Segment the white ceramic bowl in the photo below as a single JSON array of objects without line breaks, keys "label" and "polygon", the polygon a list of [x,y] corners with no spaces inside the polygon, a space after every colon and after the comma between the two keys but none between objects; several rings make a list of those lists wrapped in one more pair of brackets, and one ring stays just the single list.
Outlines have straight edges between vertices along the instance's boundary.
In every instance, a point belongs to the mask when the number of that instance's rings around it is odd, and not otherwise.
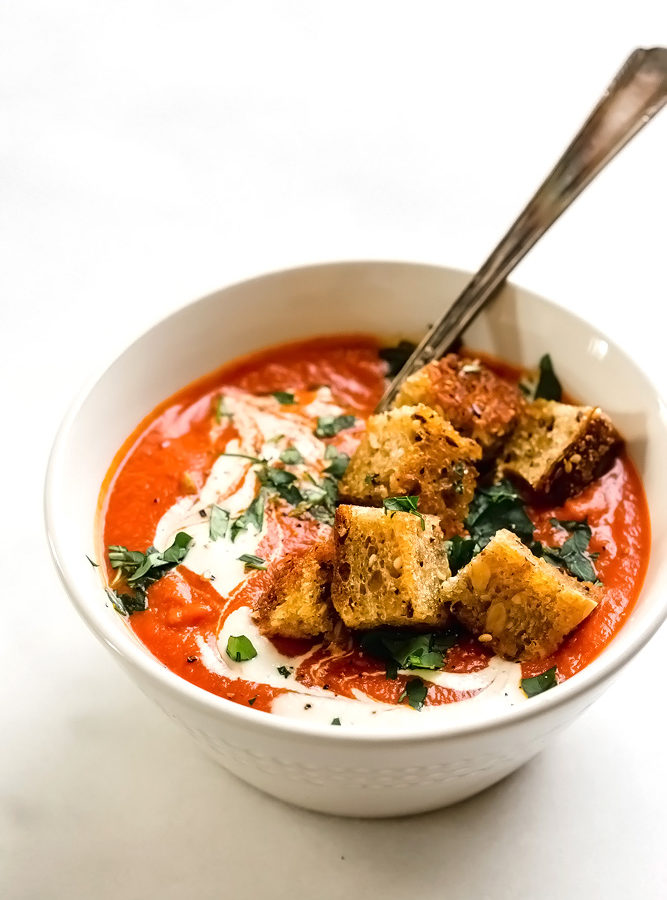
[{"label": "white ceramic bowl", "polygon": [[583,671],[551,691],[472,725],[428,724],[416,713],[412,727],[390,735],[289,720],[235,704],[183,681],[152,657],[108,604],[97,574],[84,555],[93,552],[93,531],[99,488],[114,454],[139,421],[171,393],[235,357],[266,346],[310,336],[344,332],[373,332],[390,339],[419,335],[457,294],[470,276],[451,269],[403,263],[357,262],[320,265],[275,273],[234,285],[193,303],[165,319],[129,347],[77,401],[63,423],[52,453],[46,484],[46,520],[53,556],[64,583],[79,613],[143,691],[192,736],[196,743],[227,769],[257,787],[296,805],[342,815],[383,816],[420,812],[459,801],[498,781],[540,751],[549,737],[567,725],[600,694],[612,678],[657,629],[667,613],[667,407],[640,369],[596,328],[527,291],[509,285],[466,335],[468,345],[529,367],[547,350],[571,394],[604,406],[627,439],[631,455],[641,471],[649,501],[653,532],[652,556],[642,596],[628,623],[605,651]]}]

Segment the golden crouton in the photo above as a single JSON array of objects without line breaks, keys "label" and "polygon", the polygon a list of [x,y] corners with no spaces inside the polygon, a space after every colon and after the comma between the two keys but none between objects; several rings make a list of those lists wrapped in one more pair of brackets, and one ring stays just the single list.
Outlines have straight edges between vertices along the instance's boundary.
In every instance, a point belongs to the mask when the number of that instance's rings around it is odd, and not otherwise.
[{"label": "golden crouton", "polygon": [[336,621],[330,598],[330,587],[333,559],[333,541],[320,541],[311,547],[288,554],[276,566],[269,590],[253,613],[261,631],[265,634],[293,638],[308,638],[331,633]]},{"label": "golden crouton", "polygon": [[505,447],[498,464],[498,473],[522,479],[537,493],[558,495],[563,498],[575,494],[596,477],[620,442],[620,438],[608,416],[598,408],[571,405],[539,399],[528,405],[513,435]]},{"label": "golden crouton", "polygon": [[448,608],[443,602],[442,586],[450,573],[443,537],[437,517],[428,515],[421,517],[409,512],[388,513],[378,508],[343,505],[337,509],[334,530],[335,545],[334,570],[331,592],[333,605],[346,626],[352,629],[366,629],[384,625],[403,626],[443,626],[448,618]]},{"label": "golden crouton", "polygon": [[446,592],[453,613],[478,639],[506,658],[519,660],[542,659],[553,653],[565,638],[596,606],[599,593],[594,585],[578,581],[544,560],[535,557],[515,535],[505,529],[497,532],[485,548],[447,583]]},{"label": "golden crouton", "polygon": [[423,403],[437,411],[463,435],[474,439],[481,445],[485,458],[493,456],[513,429],[525,402],[517,387],[499,377],[480,362],[460,357],[455,354],[449,354],[442,359],[430,363],[405,380],[396,398],[394,406],[413,405]]},{"label": "golden crouton", "polygon": [[419,511],[439,516],[445,538],[462,533],[464,520],[475,490],[477,474],[474,462],[481,457],[481,450],[475,441],[463,437],[435,411],[421,404],[415,407],[402,407],[369,418],[366,432],[352,458],[339,487],[339,497],[344,502],[380,506],[386,497],[400,495],[419,495]]}]

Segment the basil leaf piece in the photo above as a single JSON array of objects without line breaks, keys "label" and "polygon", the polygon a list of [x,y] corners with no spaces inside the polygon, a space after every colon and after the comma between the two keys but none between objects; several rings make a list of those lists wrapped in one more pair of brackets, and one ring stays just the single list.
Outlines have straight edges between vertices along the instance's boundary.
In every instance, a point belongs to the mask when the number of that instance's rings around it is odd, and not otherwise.
[{"label": "basil leaf piece", "polygon": [[383,505],[386,513],[400,511],[410,513],[420,518],[422,530],[425,530],[425,522],[423,516],[418,510],[419,496],[404,496],[400,497],[396,497],[388,497],[383,500]]},{"label": "basil leaf piece", "polygon": [[479,550],[483,549],[497,531],[504,528],[514,532],[524,543],[529,544],[533,541],[534,527],[526,513],[523,499],[510,481],[505,479],[496,484],[478,489],[474,497],[465,523],[471,537],[475,540]]},{"label": "basil leaf piece", "polygon": [[332,719],[331,724],[333,726],[340,726],[341,722],[339,717],[336,717]]},{"label": "basil leaf piece", "polygon": [[230,526],[230,513],[225,509],[213,504],[211,507],[209,522],[209,538],[214,541],[226,537]]},{"label": "basil leaf piece", "polygon": [[287,667],[283,665],[282,665],[278,667],[277,666],[277,670],[280,675],[286,678],[290,677],[291,673],[292,674],[291,670]]},{"label": "basil leaf piece", "polygon": [[556,677],[556,666],[553,667],[538,675],[527,678],[521,680],[521,687],[528,698],[535,696],[559,684]]},{"label": "basil leaf piece", "polygon": [[222,393],[218,398],[215,408],[215,416],[217,424],[221,424],[223,418],[233,419],[233,413],[225,408],[225,397]]},{"label": "basil leaf piece", "polygon": [[352,427],[355,423],[356,419],[354,415],[346,415],[330,416],[322,416],[318,417],[316,426],[314,433],[316,437],[321,438],[333,437],[341,431]]},{"label": "basil leaf piece", "polygon": [[235,541],[239,534],[252,525],[259,532],[262,530],[265,504],[265,492],[261,489],[259,494],[251,503],[247,510],[238,517],[232,524],[230,530],[231,542]]},{"label": "basil leaf piece", "polygon": [[539,360],[539,377],[535,390],[534,399],[542,399],[561,402],[562,397],[562,387],[560,382],[555,373],[550,355],[546,354]]},{"label": "basil leaf piece", "polygon": [[409,705],[414,709],[418,711],[422,709],[427,695],[428,689],[427,684],[418,678],[408,680],[404,691],[399,698],[399,703],[407,698]]},{"label": "basil leaf piece", "polygon": [[248,705],[253,706],[257,699],[257,696],[253,697],[248,699]]},{"label": "basil leaf piece", "polygon": [[146,552],[132,551],[121,545],[111,545],[106,549],[111,567],[119,572],[134,593],[120,594],[108,587],[107,593],[117,611],[124,615],[147,609],[147,588],[184,560],[193,539],[186,532],[178,532],[171,546],[161,553],[154,547],[149,547]]},{"label": "basil leaf piece", "polygon": [[304,458],[297,448],[290,446],[283,451],[280,455],[280,460],[287,465],[296,465],[304,463]]},{"label": "basil leaf piece", "polygon": [[272,392],[272,396],[282,405],[294,405],[296,401],[295,400],[294,394],[288,392],[282,391],[276,391]]},{"label": "basil leaf piece", "polygon": [[93,568],[99,568],[99,564],[95,563],[86,553],[86,558],[90,564]]},{"label": "basil leaf piece", "polygon": [[406,629],[382,627],[362,633],[359,639],[359,646],[362,651],[386,662],[388,679],[395,679],[398,669],[438,669],[442,668],[447,651],[456,643],[461,633],[456,626],[441,632],[431,632],[416,634]]},{"label": "basil leaf piece", "polygon": [[543,557],[552,563],[565,569],[578,580],[596,583],[597,576],[592,557],[588,551],[588,547],[592,534],[590,527],[586,521],[563,520],[551,519],[552,524],[559,526],[570,532],[570,537],[559,547],[549,547],[545,545],[541,545],[535,554]]},{"label": "basil leaf piece", "polygon": [[466,538],[456,535],[445,542],[445,547],[448,557],[451,574],[454,575],[462,568],[469,563],[478,551],[476,539],[472,538]]},{"label": "basil leaf piece", "polygon": [[238,560],[243,562],[246,568],[250,568],[258,570],[264,570],[267,568],[267,564],[265,560],[253,554],[243,554],[238,557]]},{"label": "basil leaf piece", "polygon": [[337,450],[335,446],[331,444],[326,447],[324,458],[331,461],[329,465],[323,471],[337,479],[342,478],[350,462],[350,458],[348,454]]},{"label": "basil leaf piece", "polygon": [[236,662],[247,661],[257,656],[257,652],[250,640],[243,634],[238,636],[230,636],[227,643],[226,652],[230,659]]},{"label": "basil leaf piece", "polygon": [[387,377],[391,378],[395,377],[401,370],[416,348],[415,344],[406,340],[401,340],[396,346],[381,348],[378,353],[379,357],[388,365]]},{"label": "basil leaf piece", "polygon": [[220,454],[220,456],[229,457],[240,458],[249,460],[255,464],[266,464],[266,460],[250,455],[241,453],[231,452],[224,452]]}]

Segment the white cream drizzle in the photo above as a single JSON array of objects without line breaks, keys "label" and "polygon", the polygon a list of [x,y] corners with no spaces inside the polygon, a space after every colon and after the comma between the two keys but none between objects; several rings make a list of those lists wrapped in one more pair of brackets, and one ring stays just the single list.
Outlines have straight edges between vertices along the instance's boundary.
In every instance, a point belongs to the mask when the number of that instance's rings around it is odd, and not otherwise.
[{"label": "white cream drizzle", "polygon": [[[285,666],[292,674],[310,653],[300,657],[285,657],[260,632],[248,607],[239,607],[226,618],[214,643],[199,639],[200,659],[209,670],[232,680],[240,679],[286,690],[273,700],[272,712],[280,716],[329,723],[338,718],[343,726],[365,725],[378,730],[391,730],[417,715],[449,721],[478,721],[495,708],[512,706],[527,699],[520,687],[521,665],[493,657],[487,667],[479,672],[461,673],[422,670],[403,673],[456,691],[478,691],[473,697],[444,705],[424,706],[419,713],[404,704],[398,706],[379,702],[354,689],[355,699],[338,696],[323,688],[303,685],[291,675],[286,678],[277,669]],[[194,538],[183,566],[209,580],[221,596],[231,596],[250,577],[238,556],[256,553],[268,526],[266,514],[261,532],[251,526],[242,531],[233,543],[228,539],[210,540],[208,520],[199,514],[215,503],[227,509],[233,519],[247,509],[258,491],[252,460],[222,455],[216,461],[199,495],[181,498],[160,518],[154,542],[157,549],[167,548],[178,531],[185,530]],[[287,446],[294,446],[304,458],[304,464],[289,468],[301,479],[307,471],[318,477],[326,463],[324,459],[325,444],[313,435],[315,417],[340,414],[343,410],[333,402],[329,388],[321,387],[308,405],[282,407],[274,397],[256,397],[233,387],[225,390],[225,408],[233,414],[235,427],[242,437],[228,442],[226,453],[241,453],[273,462]],[[258,653],[253,659],[236,663],[225,654],[229,636],[242,634],[249,638]]]}]

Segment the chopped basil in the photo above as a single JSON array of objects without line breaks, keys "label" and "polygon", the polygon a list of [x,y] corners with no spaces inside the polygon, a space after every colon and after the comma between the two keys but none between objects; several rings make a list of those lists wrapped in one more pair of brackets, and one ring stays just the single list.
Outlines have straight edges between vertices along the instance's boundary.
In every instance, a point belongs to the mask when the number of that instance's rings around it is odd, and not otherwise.
[{"label": "chopped basil", "polygon": [[148,607],[147,597],[145,591],[136,590],[134,594],[118,593],[111,588],[107,587],[105,591],[111,602],[115,610],[123,616],[128,616],[138,612],[146,610]]},{"label": "chopped basil", "polygon": [[297,448],[290,446],[283,451],[280,455],[280,460],[287,465],[296,465],[304,463],[304,458]]},{"label": "chopped basil", "polygon": [[314,433],[319,438],[324,438],[333,437],[341,431],[352,427],[356,420],[354,415],[346,415],[330,416],[322,416],[318,417],[316,427]]},{"label": "chopped basil", "polygon": [[226,652],[230,659],[236,662],[247,661],[257,656],[257,652],[250,640],[243,634],[238,636],[230,636],[227,643]]},{"label": "chopped basil", "polygon": [[217,400],[215,408],[215,414],[216,422],[220,424],[223,418],[233,418],[233,413],[225,408],[225,397],[222,393]]},{"label": "chopped basil", "polygon": [[291,670],[287,667],[283,665],[282,665],[278,667],[277,666],[277,670],[280,675],[286,678],[290,677],[291,673],[292,674]]},{"label": "chopped basil", "polygon": [[423,515],[417,509],[419,501],[419,496],[400,496],[395,497],[388,497],[383,500],[383,505],[386,513],[400,511],[410,513],[420,518],[422,530],[425,530],[425,523]]},{"label": "chopped basil", "polygon": [[333,726],[340,726],[341,722],[339,717],[336,717],[332,719],[331,724]]},{"label": "chopped basil", "polygon": [[98,568],[99,566],[99,564],[98,564],[91,559],[87,554],[86,557],[88,561],[93,568]]},{"label": "chopped basil", "polygon": [[230,513],[225,509],[213,504],[211,507],[209,522],[209,538],[214,541],[226,537],[230,526]]},{"label": "chopped basil", "polygon": [[333,525],[338,492],[338,486],[336,480],[328,475],[324,476],[321,482],[317,482],[310,474],[309,478],[314,487],[311,488],[303,488],[301,502],[296,506],[294,514],[298,516],[307,511],[317,520],[327,524]]},{"label": "chopped basil", "polygon": [[266,460],[250,455],[241,453],[231,452],[224,452],[219,455],[221,456],[239,458],[247,459],[253,462],[253,464],[266,464]]},{"label": "chopped basil", "polygon": [[148,587],[185,559],[192,540],[186,532],[179,532],[175,537],[172,545],[161,553],[152,546],[144,553],[140,551],[132,551],[121,545],[110,545],[107,549],[110,564],[128,584],[134,594],[119,594],[113,590],[115,601],[111,599],[116,609],[123,614],[130,614],[147,608],[146,592]]},{"label": "chopped basil", "polygon": [[538,675],[527,678],[521,679],[521,687],[526,695],[529,697],[535,696],[557,685],[556,666],[553,667]]},{"label": "chopped basil", "polygon": [[267,568],[267,564],[265,560],[253,554],[243,554],[238,557],[238,560],[243,562],[246,568],[250,568],[258,570],[264,570]]},{"label": "chopped basil", "polygon": [[253,706],[257,699],[257,696],[253,697],[248,699],[248,705]]},{"label": "chopped basil", "polygon": [[562,397],[562,387],[560,382],[555,373],[550,355],[546,354],[539,360],[539,377],[535,390],[534,399],[542,399],[556,401],[561,401]]},{"label": "chopped basil", "polygon": [[328,460],[331,460],[330,464],[323,470],[338,480],[343,477],[350,461],[349,455],[340,451],[332,444],[326,446],[324,457]]},{"label": "chopped basil", "polygon": [[408,679],[405,690],[399,697],[399,703],[407,698],[409,705],[417,711],[421,710],[424,705],[428,690],[428,685],[419,678]]},{"label": "chopped basil", "polygon": [[388,377],[393,378],[399,373],[416,348],[416,344],[402,339],[396,346],[383,348],[379,350],[379,357],[388,364]]},{"label": "chopped basil", "polygon": [[266,465],[257,470],[257,476],[261,483],[269,490],[274,490],[291,505],[295,506],[302,501],[301,493],[294,483],[297,477],[292,473],[279,468]]},{"label": "chopped basil", "polygon": [[455,644],[461,633],[456,627],[439,632],[429,632],[417,634],[406,629],[382,627],[364,633],[360,636],[359,644],[362,651],[385,661],[387,666],[387,678],[395,679],[398,669],[438,669],[442,668],[447,651]]},{"label": "chopped basil", "polygon": [[466,538],[456,535],[445,542],[445,547],[447,552],[451,574],[454,575],[462,568],[469,563],[478,551],[476,539],[472,538]]},{"label": "chopped basil", "polygon": [[496,484],[478,489],[472,501],[466,523],[470,535],[475,541],[479,552],[489,541],[497,531],[504,528],[514,532],[524,543],[529,544],[533,541],[534,526],[526,514],[524,502],[512,483],[507,480],[503,480]]},{"label": "chopped basil", "polygon": [[536,555],[546,558],[549,562],[562,567],[579,580],[589,582],[597,582],[597,576],[593,562],[593,558],[588,551],[588,547],[592,534],[590,527],[585,520],[581,521],[551,519],[552,524],[559,526],[570,532],[570,537],[559,547],[549,547],[543,544],[533,548]]},{"label": "chopped basil", "polygon": [[235,541],[239,534],[245,530],[251,525],[259,532],[262,531],[265,502],[265,493],[261,489],[259,494],[252,502],[245,512],[240,515],[232,524],[230,530],[231,540]]},{"label": "chopped basil", "polygon": [[295,405],[295,399],[294,394],[288,392],[280,391],[272,392],[272,396],[282,405]]}]

